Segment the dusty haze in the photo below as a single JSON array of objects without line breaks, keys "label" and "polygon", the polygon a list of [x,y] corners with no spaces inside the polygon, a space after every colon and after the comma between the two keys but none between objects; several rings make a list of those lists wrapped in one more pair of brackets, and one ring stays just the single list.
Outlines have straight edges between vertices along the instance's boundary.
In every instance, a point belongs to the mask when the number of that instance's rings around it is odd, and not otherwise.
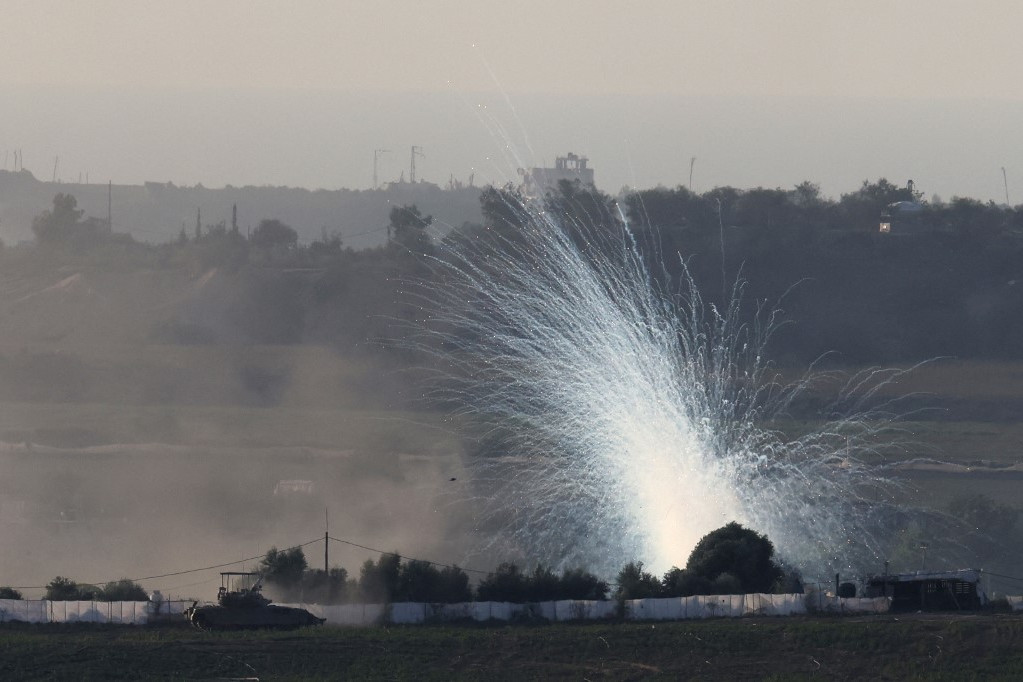
[{"label": "dusty haze", "polygon": [[[505,183],[523,166],[544,164],[569,151],[589,156],[600,189],[688,185],[700,193],[718,185],[786,187],[811,179],[833,198],[879,176],[949,198],[955,194],[1017,204],[1023,201],[1023,82],[1016,73],[1023,60],[1023,5],[1009,0],[965,3],[949,0],[822,3],[816,0],[589,2],[241,1],[14,0],[3,4],[4,37],[0,44],[0,161],[8,171],[19,161],[39,179],[93,183],[369,188],[375,150],[380,149],[379,181],[409,179],[409,148],[420,145],[419,178],[435,182]],[[394,372],[386,356],[340,350],[328,340],[288,345],[235,337],[220,325],[238,284],[214,268],[145,269],[115,277],[86,261],[44,265],[23,259],[0,275],[0,538],[0,585],[41,586],[58,574],[89,582],[158,574],[230,561],[322,535],[325,506],[334,535],[429,558],[461,560],[476,530],[464,506],[462,442],[441,414],[419,410],[417,378]],[[218,579],[203,574],[144,583],[173,595],[211,597]],[[167,225],[121,225],[116,229],[153,242],[180,228],[178,215]],[[220,330],[225,344],[166,339],[195,329],[189,324]],[[354,571],[369,554],[332,550],[332,560]],[[0,235],[8,245],[26,238],[28,228],[0,223]],[[309,493],[280,492],[285,480],[313,480]],[[310,545],[310,564],[320,565],[322,545]]]},{"label": "dusty haze", "polygon": [[[40,588],[58,574],[89,583],[162,574],[233,561],[323,536],[326,510],[332,536],[425,558],[463,560],[472,535],[458,424],[423,407],[419,378],[364,340],[340,344],[343,332],[327,332],[335,343],[275,344],[257,343],[237,326],[237,302],[260,299],[259,288],[234,273],[159,268],[109,272],[82,261],[62,266],[42,254],[3,257],[0,299],[0,539],[8,549],[0,557],[0,584]],[[214,571],[143,582],[170,595],[212,598],[219,579]],[[361,562],[375,554],[333,543],[330,561],[357,575]],[[323,567],[323,544],[307,547],[310,565]],[[337,330],[351,325],[324,317],[311,324]],[[244,314],[268,315],[262,302]]]},{"label": "dusty haze", "polygon": [[5,4],[6,37],[0,49],[4,106],[0,111],[0,160],[11,166],[10,150],[21,149],[25,166],[42,179],[60,178],[136,185],[145,180],[212,186],[256,184],[362,189],[372,183],[374,149],[391,149],[380,158],[381,181],[408,177],[410,145],[424,148],[418,176],[443,185],[451,178],[499,183],[514,178],[517,166],[542,163],[568,151],[590,155],[601,189],[688,184],[691,158],[696,157],[693,189],[706,190],[717,185],[787,187],[809,178],[832,196],[855,189],[864,178],[914,179],[925,192],[1005,201],[1001,167],[1007,170],[1011,203],[1016,178],[1022,177],[1020,120],[1023,84],[1014,74],[1023,54],[1015,29],[1023,23],[1023,6],[1006,0],[969,3],[914,0],[824,4],[802,0],[762,2],[519,2],[440,2],[427,9],[407,0],[379,2],[126,2],[107,0],[71,7],[59,2],[16,2]]}]

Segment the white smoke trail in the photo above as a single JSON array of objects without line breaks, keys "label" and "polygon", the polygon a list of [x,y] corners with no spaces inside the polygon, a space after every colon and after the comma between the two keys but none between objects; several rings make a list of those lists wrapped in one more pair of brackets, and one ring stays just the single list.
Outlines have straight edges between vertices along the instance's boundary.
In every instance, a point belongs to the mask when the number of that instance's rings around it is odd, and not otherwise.
[{"label": "white smoke trail", "polygon": [[[656,571],[683,564],[700,537],[734,519],[770,536],[783,558],[808,570],[826,571],[858,564],[875,553],[874,531],[891,484],[864,462],[879,429],[890,426],[890,417],[879,412],[840,417],[793,440],[770,428],[811,380],[779,386],[762,350],[777,325],[773,311],[764,308],[744,322],[740,311],[741,283],[737,283],[725,311],[706,304],[687,274],[676,293],[657,284],[623,216],[598,216],[601,228],[557,217],[539,205],[509,203],[522,229],[447,241],[434,260],[436,272],[428,294],[432,333],[439,336],[460,378],[453,392],[465,411],[491,425],[504,441],[500,452],[483,455],[472,463],[490,521],[502,525],[493,547],[515,546],[529,558],[558,566],[582,565],[610,576],[628,560],[641,559]],[[857,376],[846,393],[868,398],[890,374],[880,372]]]}]

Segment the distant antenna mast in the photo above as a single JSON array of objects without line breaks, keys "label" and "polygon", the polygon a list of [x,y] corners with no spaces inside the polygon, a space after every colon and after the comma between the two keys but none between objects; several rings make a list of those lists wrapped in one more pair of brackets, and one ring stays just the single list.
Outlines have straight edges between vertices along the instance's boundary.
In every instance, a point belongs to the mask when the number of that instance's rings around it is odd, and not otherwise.
[{"label": "distant antenna mast", "polygon": [[410,169],[410,183],[416,183],[416,156],[425,157],[421,147],[413,144],[411,148]]},{"label": "distant antenna mast", "polygon": [[1005,167],[1001,167],[1003,175],[1003,181],[1005,189],[1006,205],[1011,206],[1009,199],[1009,196],[1007,184],[1007,178],[1006,171]]},{"label": "distant antenna mast", "polygon": [[689,180],[689,186],[688,188],[691,193],[692,191],[692,181],[694,168],[696,156],[691,157]]},{"label": "distant antenna mast", "polygon": [[378,178],[378,162],[380,154],[385,153],[390,153],[391,150],[387,149],[374,149],[373,181],[373,189],[377,189],[379,187]]},{"label": "distant antenna mast", "polygon": [[57,175],[59,164],[59,156],[55,156],[53,175],[52,182],[55,183],[57,182]]}]

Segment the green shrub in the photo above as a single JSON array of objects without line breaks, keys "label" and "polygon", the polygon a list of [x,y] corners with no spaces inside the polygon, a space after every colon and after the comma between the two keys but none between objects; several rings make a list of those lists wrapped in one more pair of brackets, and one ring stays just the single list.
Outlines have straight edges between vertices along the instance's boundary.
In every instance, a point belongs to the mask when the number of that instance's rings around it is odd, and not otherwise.
[{"label": "green shrub", "polygon": [[51,601],[84,601],[102,599],[102,590],[96,586],[81,584],[62,576],[57,576],[47,584],[44,598]]},{"label": "green shrub", "polygon": [[2,586],[0,589],[0,599],[5,599],[20,600],[23,598],[21,592],[11,587],[7,586]]},{"label": "green shrub", "polygon": [[125,577],[119,580],[107,583],[104,587],[100,596],[103,601],[149,601],[148,593],[138,584]]}]

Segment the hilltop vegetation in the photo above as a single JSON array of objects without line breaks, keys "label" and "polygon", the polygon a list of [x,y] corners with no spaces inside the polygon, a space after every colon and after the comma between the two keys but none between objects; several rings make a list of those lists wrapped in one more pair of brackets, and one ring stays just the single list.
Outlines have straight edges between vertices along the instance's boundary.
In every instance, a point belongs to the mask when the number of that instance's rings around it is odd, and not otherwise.
[{"label": "hilltop vegetation", "polygon": [[[645,190],[617,198],[566,183],[546,198],[546,210],[572,224],[601,228],[625,217],[656,276],[667,289],[678,287],[683,260],[705,299],[720,306],[738,275],[746,281],[744,297],[780,307],[791,324],[772,340],[772,356],[786,364],[804,365],[827,353],[839,364],[893,363],[942,356],[982,359],[1019,359],[1023,349],[1017,342],[1023,327],[1023,210],[963,198],[922,200],[920,194],[881,180],[831,201],[809,182],[790,190],[718,188],[698,195],[682,187]],[[344,349],[405,348],[416,318],[429,313],[411,305],[412,280],[430,286],[435,276],[422,258],[450,239],[489,239],[494,249],[523,226],[516,190],[487,188],[479,197],[483,221],[444,234],[416,205],[396,207],[380,217],[389,239],[383,246],[355,251],[330,229],[306,243],[292,227],[268,216],[246,235],[235,219],[181,229],[176,240],[152,246],[109,231],[103,220],[84,216],[70,195],[57,195],[53,207],[35,218],[36,245],[7,249],[2,260],[5,276],[69,286],[68,277],[112,277],[135,282],[141,278],[175,280],[177,288],[193,287],[186,305],[172,305],[137,332],[153,341],[179,345],[230,343],[278,344],[321,343]],[[894,201],[917,201],[922,210],[910,218],[894,220],[892,234],[878,233],[879,216]]]}]

